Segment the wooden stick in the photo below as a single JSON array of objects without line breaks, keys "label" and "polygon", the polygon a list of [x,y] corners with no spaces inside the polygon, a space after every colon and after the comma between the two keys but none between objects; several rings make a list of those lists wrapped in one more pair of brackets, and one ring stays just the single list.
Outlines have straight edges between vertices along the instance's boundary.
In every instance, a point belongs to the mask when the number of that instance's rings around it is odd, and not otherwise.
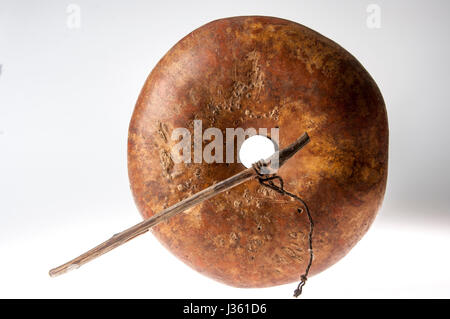
[{"label": "wooden stick", "polygon": [[[78,268],[82,265],[104,254],[136,237],[146,232],[152,227],[202,202],[251,179],[257,177],[255,169],[251,167],[234,175],[229,178],[215,184],[167,208],[148,219],[141,222],[113,236],[106,241],[68,262],[49,271],[49,276],[54,277]],[[273,173],[298,151],[310,141],[308,134],[304,133],[302,136],[289,146],[274,154],[263,162],[268,173]]]}]

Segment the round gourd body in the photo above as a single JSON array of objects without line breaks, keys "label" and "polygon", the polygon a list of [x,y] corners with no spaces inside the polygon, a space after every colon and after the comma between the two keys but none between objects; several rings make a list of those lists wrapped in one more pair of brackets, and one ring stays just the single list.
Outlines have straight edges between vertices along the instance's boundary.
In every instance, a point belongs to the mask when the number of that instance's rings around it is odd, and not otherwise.
[{"label": "round gourd body", "polygon": [[[315,224],[313,240],[314,258],[310,274],[315,274],[331,266],[348,253],[366,232],[373,221],[384,197],[387,175],[388,151],[388,127],[386,109],[380,92],[371,76],[353,56],[334,42],[300,24],[273,17],[246,16],[217,20],[200,27],[179,41],[159,62],[148,77],[138,99],[129,128],[128,165],[131,188],[140,213],[146,218],[215,183],[235,174],[245,168],[239,163],[176,163],[170,153],[179,140],[171,140],[174,128],[187,128],[194,140],[194,120],[201,121],[203,130],[214,126],[223,132],[225,145],[226,128],[267,128],[269,133],[272,128],[278,127],[280,148],[288,145],[306,131],[312,141],[277,172],[283,177],[286,189],[302,197],[308,205]],[[239,287],[265,287],[297,281],[308,263],[308,218],[297,211],[299,203],[265,188],[255,179],[207,201],[155,227],[152,233],[173,253],[197,271],[227,284]]]}]

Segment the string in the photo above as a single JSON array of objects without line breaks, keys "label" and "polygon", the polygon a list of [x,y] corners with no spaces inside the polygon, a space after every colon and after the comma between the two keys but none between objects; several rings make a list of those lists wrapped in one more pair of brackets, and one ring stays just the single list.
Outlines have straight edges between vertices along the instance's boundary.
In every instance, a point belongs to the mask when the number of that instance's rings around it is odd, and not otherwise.
[{"label": "string", "polygon": [[[297,297],[301,295],[303,287],[307,281],[309,272],[311,267],[314,256],[313,252],[312,239],[313,232],[314,228],[314,223],[312,218],[308,207],[306,203],[303,199],[296,195],[285,190],[284,187],[284,182],[282,178],[276,174],[272,174],[268,176],[261,173],[261,167],[267,165],[262,160],[252,165],[255,171],[259,182],[262,186],[269,188],[283,195],[293,198],[301,203],[305,210],[309,221],[310,229],[308,239],[309,261],[306,268],[304,273],[300,277],[300,281],[297,287],[294,292],[294,297]],[[301,214],[303,211],[300,207],[296,210]],[[279,182],[279,186],[274,183],[275,179]]]}]

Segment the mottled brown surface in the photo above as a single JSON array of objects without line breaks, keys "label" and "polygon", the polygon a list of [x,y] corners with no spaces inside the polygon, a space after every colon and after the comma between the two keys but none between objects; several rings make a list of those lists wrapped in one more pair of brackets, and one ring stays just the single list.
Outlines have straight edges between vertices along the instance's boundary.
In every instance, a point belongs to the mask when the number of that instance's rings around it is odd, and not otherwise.
[{"label": "mottled brown surface", "polygon": [[[146,218],[192,194],[243,169],[242,164],[175,164],[170,157],[170,150],[177,141],[171,141],[171,131],[177,127],[187,127],[193,132],[193,119],[203,119],[203,129],[214,127],[222,129],[236,127],[280,127],[280,145],[285,146],[307,131],[312,141],[279,171],[289,191],[300,194],[309,205],[315,224],[313,241],[315,257],[310,274],[315,274],[331,266],[344,256],[368,230],[383,199],[387,177],[388,137],[387,115],[382,97],[372,78],[355,58],[334,42],[297,23],[272,17],[235,17],[212,22],[192,32],[175,45],[154,68],[142,89],[130,124],[128,152],[129,174],[133,194],[141,214]],[[220,281],[237,287],[265,287],[297,281],[308,263],[307,239],[309,225],[306,216],[295,211],[299,204],[260,186],[257,181],[250,181],[156,227],[152,232],[164,245],[182,260],[196,270]]]}]

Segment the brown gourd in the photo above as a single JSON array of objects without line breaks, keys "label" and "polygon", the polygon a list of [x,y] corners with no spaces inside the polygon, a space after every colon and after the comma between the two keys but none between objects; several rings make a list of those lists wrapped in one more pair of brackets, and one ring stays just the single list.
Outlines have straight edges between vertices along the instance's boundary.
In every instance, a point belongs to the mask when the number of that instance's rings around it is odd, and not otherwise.
[{"label": "brown gourd", "polygon": [[[340,260],[361,238],[371,225],[382,202],[386,186],[388,155],[388,131],[387,114],[382,96],[375,82],[364,68],[351,54],[334,42],[306,27],[294,22],[272,17],[247,16],[215,20],[193,31],[172,47],[151,72],[140,94],[130,123],[128,143],[128,165],[131,190],[142,217],[147,218],[191,195],[242,170],[241,163],[175,163],[169,154],[177,141],[170,138],[174,128],[188,128],[193,136],[193,120],[201,120],[204,129],[215,126],[225,133],[225,128],[279,128],[279,145],[288,145],[305,131],[311,138],[309,145],[282,167],[278,173],[284,180],[286,189],[301,196],[307,202],[314,221],[314,257],[310,274],[317,274]],[[308,219],[297,211],[299,203],[265,188],[254,179],[211,199],[154,227],[151,231],[169,250],[194,269],[221,282],[238,287],[265,287],[298,281],[308,262]]]}]

